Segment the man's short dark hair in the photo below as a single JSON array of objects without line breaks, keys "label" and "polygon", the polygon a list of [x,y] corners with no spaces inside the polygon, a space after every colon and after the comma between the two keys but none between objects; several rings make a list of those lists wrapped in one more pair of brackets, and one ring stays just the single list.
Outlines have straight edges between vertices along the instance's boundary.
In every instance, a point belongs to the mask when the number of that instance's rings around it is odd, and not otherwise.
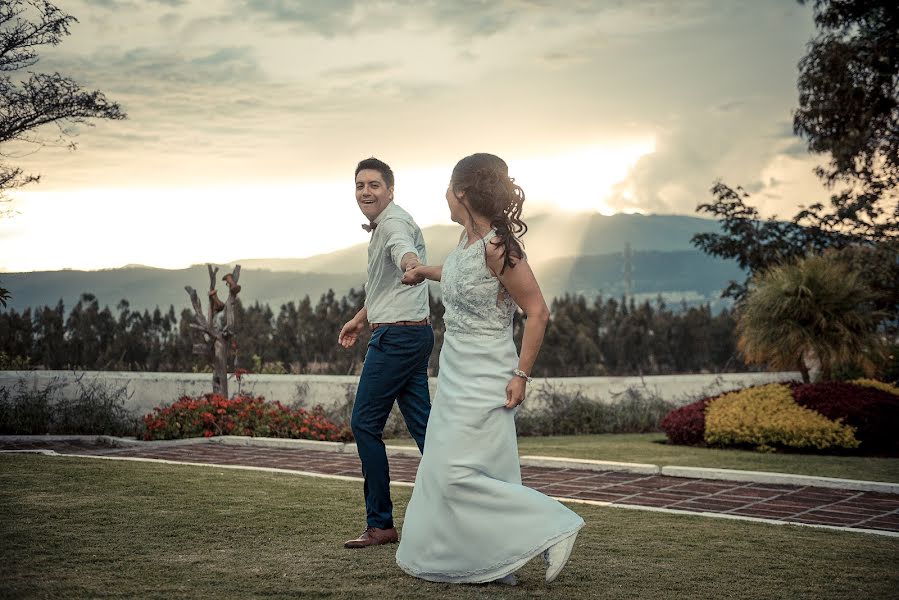
[{"label": "man's short dark hair", "polygon": [[384,162],[374,157],[370,157],[359,162],[355,171],[355,176],[358,176],[359,171],[368,169],[378,171],[381,175],[387,187],[390,188],[394,187],[394,175],[392,169]]}]

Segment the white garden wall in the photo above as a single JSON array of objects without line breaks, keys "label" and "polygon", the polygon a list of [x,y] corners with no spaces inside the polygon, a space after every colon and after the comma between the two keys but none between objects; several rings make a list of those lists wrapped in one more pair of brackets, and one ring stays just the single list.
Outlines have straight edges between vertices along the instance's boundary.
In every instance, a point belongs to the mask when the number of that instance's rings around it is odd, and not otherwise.
[{"label": "white garden wall", "polygon": [[[606,403],[614,402],[616,397],[631,387],[656,394],[662,398],[680,405],[711,394],[756,384],[801,378],[799,373],[780,373],[705,374],[637,377],[584,377],[536,379],[529,387],[527,401],[534,402],[542,386],[549,386],[571,394],[578,390],[589,398]],[[54,379],[64,385],[63,393],[69,394],[77,392],[77,380],[82,377],[84,382],[98,380],[116,386],[126,386],[130,396],[125,406],[141,414],[150,413],[154,407],[173,402],[183,395],[198,395],[211,391],[211,374],[174,373],[29,371],[0,371],[0,388],[11,388],[23,381],[25,385],[43,387]],[[346,402],[348,393],[352,396],[358,381],[356,376],[292,375],[267,375],[251,374],[243,377],[242,392],[289,404],[301,400],[307,408],[319,404],[330,407]],[[229,390],[233,395],[237,390],[237,382],[229,380]],[[432,396],[436,387],[436,377],[430,380]]]}]

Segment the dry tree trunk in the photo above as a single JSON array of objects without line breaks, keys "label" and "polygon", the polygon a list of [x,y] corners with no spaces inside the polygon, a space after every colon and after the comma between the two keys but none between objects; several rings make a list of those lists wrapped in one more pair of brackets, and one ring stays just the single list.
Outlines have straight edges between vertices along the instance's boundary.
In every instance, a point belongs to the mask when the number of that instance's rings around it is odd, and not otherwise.
[{"label": "dry tree trunk", "polygon": [[[215,287],[218,268],[207,264],[210,281],[210,288],[207,295],[209,299],[208,313],[204,316],[201,303],[197,293],[191,286],[185,286],[194,308],[193,321],[189,324],[191,328],[202,331],[204,343],[194,344],[193,350],[195,354],[206,356],[212,364],[213,372],[213,393],[228,398],[227,368],[229,353],[233,342],[235,321],[234,306],[241,287],[238,283],[240,272],[240,265],[236,265],[232,273],[228,273],[222,278],[229,287],[228,299],[223,303],[218,297]],[[225,314],[224,325],[215,317],[223,310]]]}]

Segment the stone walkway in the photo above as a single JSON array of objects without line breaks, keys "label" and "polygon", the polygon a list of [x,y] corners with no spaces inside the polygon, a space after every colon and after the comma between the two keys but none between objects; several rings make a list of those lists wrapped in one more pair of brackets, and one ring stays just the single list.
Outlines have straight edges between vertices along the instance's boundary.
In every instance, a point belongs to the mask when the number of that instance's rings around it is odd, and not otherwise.
[{"label": "stone walkway", "polygon": [[[899,533],[899,494],[868,492],[819,487],[737,482],[638,474],[616,471],[601,472],[571,468],[522,466],[523,483],[546,494],[562,499],[600,502],[615,505],[761,519],[783,522],[841,527]],[[361,466],[356,453],[234,445],[217,443],[116,447],[82,441],[33,440],[1,443],[1,450],[30,450],[49,449],[61,454],[160,459],[168,461],[271,468],[338,476],[361,477]],[[392,456],[390,460],[391,478],[397,482],[413,483],[419,458],[407,456]]]}]

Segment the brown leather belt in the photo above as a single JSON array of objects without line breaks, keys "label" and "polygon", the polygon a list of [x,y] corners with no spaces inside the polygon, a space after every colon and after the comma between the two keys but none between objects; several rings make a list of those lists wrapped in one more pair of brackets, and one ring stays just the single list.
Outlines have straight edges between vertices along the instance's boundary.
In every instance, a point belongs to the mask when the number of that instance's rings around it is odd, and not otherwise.
[{"label": "brown leather belt", "polygon": [[389,323],[371,323],[370,325],[372,332],[382,326],[415,326],[426,325],[430,323],[429,318],[425,318],[425,319],[417,321],[401,321]]}]

